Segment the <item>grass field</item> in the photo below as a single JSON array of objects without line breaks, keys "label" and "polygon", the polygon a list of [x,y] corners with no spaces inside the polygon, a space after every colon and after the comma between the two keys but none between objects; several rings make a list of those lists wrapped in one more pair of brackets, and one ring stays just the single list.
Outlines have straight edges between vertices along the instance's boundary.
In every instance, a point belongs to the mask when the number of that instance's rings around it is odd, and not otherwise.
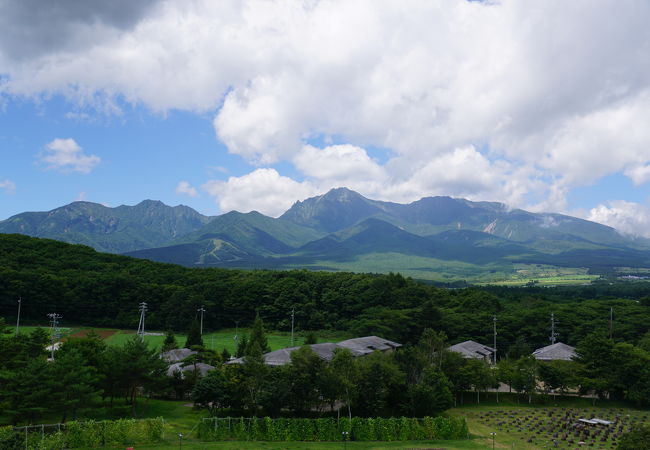
[{"label": "grass field", "polygon": [[[122,345],[128,340],[133,338],[136,332],[132,330],[97,328],[77,326],[68,328],[61,328],[61,336],[64,338],[69,336],[78,337],[84,336],[92,329],[104,339],[108,345]],[[236,350],[235,334],[240,339],[244,336],[249,334],[250,330],[246,328],[226,329],[215,332],[206,332],[203,336],[204,345],[210,349],[215,349],[220,352],[226,347],[231,354]],[[284,348],[291,346],[291,333],[268,331],[267,335],[268,343],[272,350]],[[336,342],[353,337],[343,332],[321,332],[316,334],[318,342]],[[162,331],[154,332],[161,335],[145,335],[145,340],[150,346],[161,347],[165,337]],[[303,345],[305,338],[304,333],[296,333],[294,337],[295,345]],[[35,326],[20,326],[20,333],[29,333],[39,327]],[[186,336],[182,334],[176,334],[176,340],[181,348],[185,344]],[[49,333],[50,329],[46,326],[42,327]]]},{"label": "grass field", "polygon": [[[275,450],[331,450],[335,449],[366,450],[396,450],[401,449],[420,450],[447,449],[451,450],[460,449],[485,449],[485,443],[469,440],[455,440],[451,441],[415,441],[393,442],[312,442],[216,442],[212,443],[182,442],[182,449],[200,450],[207,449],[252,450],[256,449]],[[137,446],[137,449],[147,449],[176,450],[180,448],[178,440],[167,440],[167,443],[150,446],[145,445]],[[106,447],[113,449],[123,449],[123,447]]]}]

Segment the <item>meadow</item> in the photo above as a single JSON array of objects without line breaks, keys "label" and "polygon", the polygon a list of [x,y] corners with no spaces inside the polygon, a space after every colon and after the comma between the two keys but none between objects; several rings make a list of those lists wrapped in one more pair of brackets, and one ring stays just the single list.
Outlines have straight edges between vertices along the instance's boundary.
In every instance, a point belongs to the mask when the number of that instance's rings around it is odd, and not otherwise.
[{"label": "meadow", "polygon": [[[136,330],[99,328],[93,328],[81,326],[60,328],[61,338],[74,337],[82,337],[92,330],[99,335],[109,346],[121,346],[128,340],[134,338]],[[233,355],[235,351],[238,339],[249,334],[250,328],[234,328],[210,332],[204,332],[203,339],[206,348],[221,351],[225,348]],[[271,351],[291,346],[291,334],[287,332],[270,331],[266,335]],[[344,332],[326,331],[316,333],[317,342],[337,342],[353,337]],[[150,347],[161,348],[166,334],[162,331],[146,331],[153,334],[146,334],[144,338]],[[295,332],[294,337],[294,344],[298,346],[303,344],[306,338],[306,332]],[[174,334],[179,347],[183,347],[186,340],[186,334]],[[20,326],[20,333],[29,333],[39,326]],[[49,333],[51,328],[43,324],[42,328]]]}]

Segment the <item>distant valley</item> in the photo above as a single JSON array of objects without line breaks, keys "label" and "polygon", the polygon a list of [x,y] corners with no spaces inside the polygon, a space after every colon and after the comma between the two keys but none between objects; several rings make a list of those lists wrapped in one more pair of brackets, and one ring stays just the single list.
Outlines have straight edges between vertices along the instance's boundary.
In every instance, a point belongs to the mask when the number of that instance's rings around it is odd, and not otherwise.
[{"label": "distant valley", "polygon": [[415,278],[443,281],[461,280],[492,281],[526,275],[531,268],[562,271],[570,267],[583,274],[609,273],[617,268],[650,268],[650,240],[627,237],[607,226],[560,214],[538,214],[507,207],[501,203],[477,202],[447,197],[429,197],[407,204],[371,200],[347,188],[337,188],[323,195],[297,202],[279,218],[268,217],[256,212],[245,213],[231,212],[214,217],[205,216],[186,206],[171,207],[157,201],[146,200],[137,205],[112,208],[89,202],[75,202],[48,212],[25,212],[0,222],[0,233],[16,233],[87,245],[102,251],[194,267],[219,267],[289,269],[297,268],[367,272],[399,272]]}]

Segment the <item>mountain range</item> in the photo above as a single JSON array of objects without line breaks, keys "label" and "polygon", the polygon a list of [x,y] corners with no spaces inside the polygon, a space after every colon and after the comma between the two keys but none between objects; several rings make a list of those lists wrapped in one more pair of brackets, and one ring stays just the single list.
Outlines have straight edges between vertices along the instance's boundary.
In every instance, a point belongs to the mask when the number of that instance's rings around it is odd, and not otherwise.
[{"label": "mountain range", "polygon": [[279,218],[268,217],[257,212],[241,213],[234,211],[214,217],[205,216],[186,206],[170,207],[158,201],[146,200],[134,206],[109,207],[89,202],[75,202],[48,212],[25,212],[0,222],[0,233],[18,233],[91,246],[97,250],[189,266],[209,267],[213,266],[247,268],[299,268],[380,272],[397,271],[421,278],[475,278],[487,273],[507,273],[524,264],[587,268],[595,271],[621,267],[650,267],[650,240],[626,236],[607,226],[562,214],[533,213],[492,202],[475,202],[451,197],[429,197],[407,204],[371,200],[347,188],[339,188],[322,195],[297,202]]}]

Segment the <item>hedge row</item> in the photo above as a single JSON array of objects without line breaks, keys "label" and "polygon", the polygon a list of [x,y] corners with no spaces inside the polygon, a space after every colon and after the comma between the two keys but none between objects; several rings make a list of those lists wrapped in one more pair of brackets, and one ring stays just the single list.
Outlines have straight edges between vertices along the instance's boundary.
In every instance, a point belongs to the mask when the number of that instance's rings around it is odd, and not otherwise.
[{"label": "hedge row", "polygon": [[464,418],[442,417],[426,417],[422,419],[410,418],[344,418],[340,419],[328,418],[313,419],[261,418],[245,418],[215,418],[205,419],[199,424],[198,437],[205,441],[237,440],[242,441],[340,441],[344,439],[359,441],[392,441],[462,439],[468,436],[467,426]]},{"label": "hedge row", "polygon": [[67,448],[114,446],[154,443],[161,441],[163,436],[164,419],[160,418],[143,420],[127,419],[108,421],[69,422],[65,424],[50,426],[36,426],[15,428],[9,427],[0,428],[0,448],[5,449],[19,448],[32,450],[59,450]]}]

